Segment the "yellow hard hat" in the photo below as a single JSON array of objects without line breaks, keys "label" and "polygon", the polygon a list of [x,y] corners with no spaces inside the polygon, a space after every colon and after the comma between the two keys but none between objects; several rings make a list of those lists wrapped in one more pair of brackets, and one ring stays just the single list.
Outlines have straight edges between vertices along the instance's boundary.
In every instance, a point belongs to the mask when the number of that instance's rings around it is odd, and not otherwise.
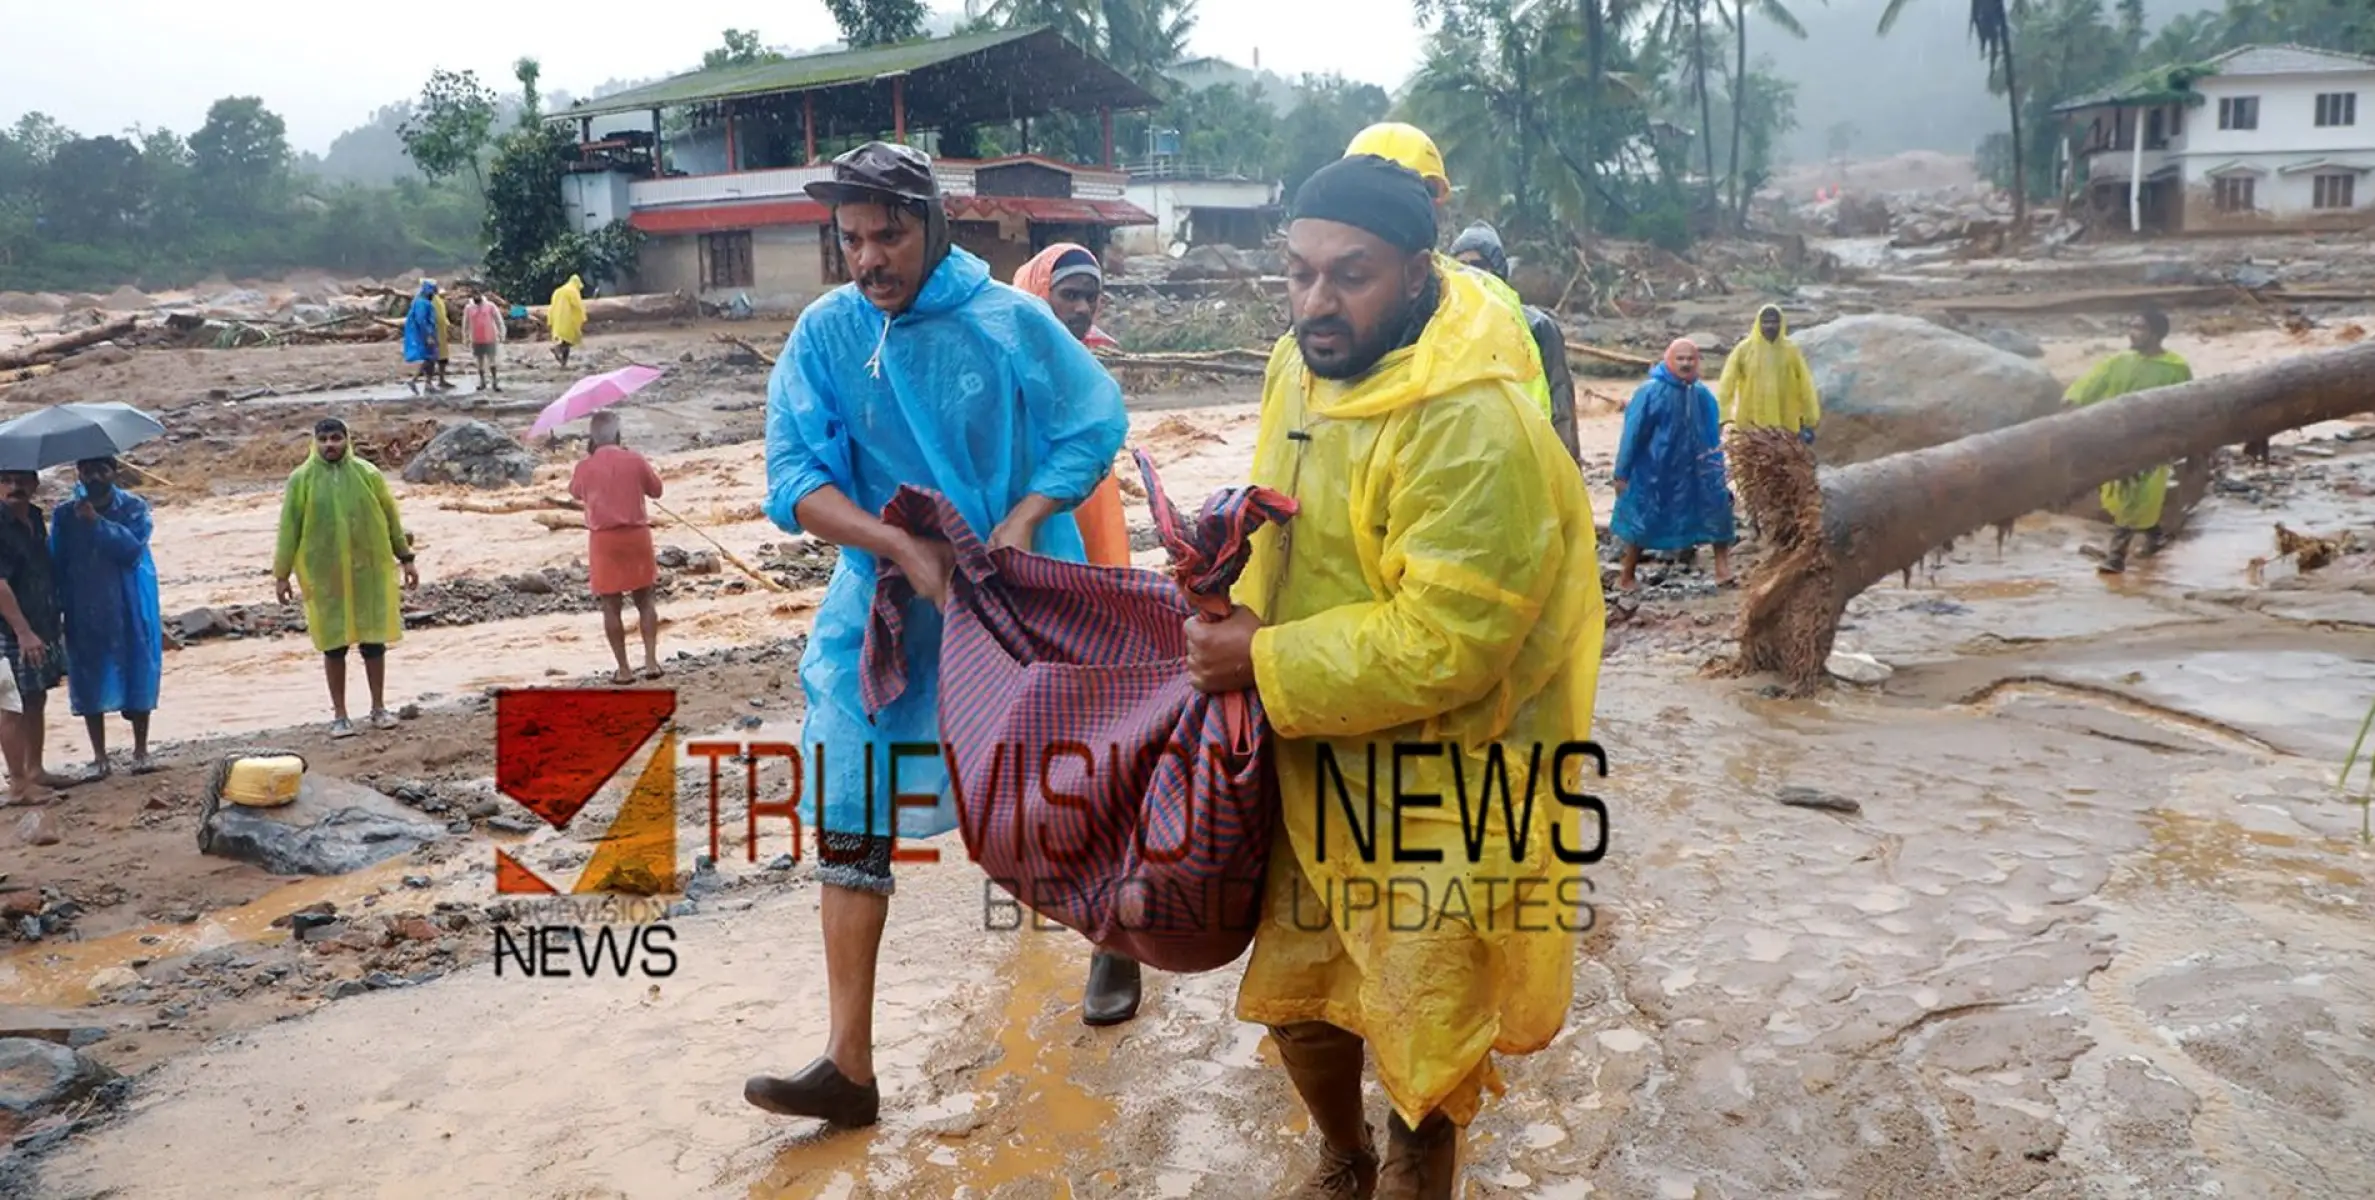
[{"label": "yellow hard hat", "polygon": [[1360,131],[1345,150],[1345,157],[1364,154],[1385,158],[1410,169],[1437,187],[1439,200],[1448,198],[1450,183],[1440,151],[1425,132],[1408,123],[1376,123]]}]

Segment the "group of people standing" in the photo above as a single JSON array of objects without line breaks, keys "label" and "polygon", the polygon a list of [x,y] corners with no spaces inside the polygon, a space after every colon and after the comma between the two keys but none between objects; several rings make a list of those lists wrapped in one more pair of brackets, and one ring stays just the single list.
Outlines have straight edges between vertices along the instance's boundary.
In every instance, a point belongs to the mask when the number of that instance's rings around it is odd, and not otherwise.
[{"label": "group of people standing", "polygon": [[[152,524],[147,501],[116,484],[120,464],[111,457],[77,462],[77,482],[61,509],[46,512],[38,502],[42,479],[34,470],[0,472],[0,655],[9,670],[0,683],[0,752],[4,752],[13,804],[46,803],[50,790],[104,778],[112,773],[105,718],[121,713],[133,734],[132,771],[149,772],[148,722],[159,700],[163,646],[157,576],[149,546]],[[63,681],[73,714],[83,718],[93,757],[90,769],[79,777],[58,776],[45,766],[47,696]]]},{"label": "group of people standing", "polygon": [[[446,301],[435,279],[423,279],[408,309],[401,337],[405,362],[417,365],[417,373],[406,381],[415,396],[431,390],[450,391],[453,387],[448,377],[454,323]],[[500,393],[500,351],[507,334],[507,302],[485,287],[472,287],[460,321],[470,346],[479,389]],[[585,317],[582,279],[574,274],[552,294],[548,316],[556,362],[565,368],[573,350],[582,341]]]},{"label": "group of people standing", "polygon": [[[1323,1145],[1306,1196],[1452,1196],[1460,1132],[1500,1081],[1491,1057],[1539,1051],[1558,1033],[1571,997],[1576,926],[1536,917],[1554,886],[1580,878],[1550,848],[1589,843],[1541,804],[1478,858],[1453,820],[1406,822],[1402,845],[1433,852],[1423,934],[1375,913],[1334,912],[1349,879],[1385,887],[1411,866],[1321,856],[1312,805],[1323,756],[1357,763],[1379,743],[1456,743],[1403,790],[1451,792],[1453,773],[1482,779],[1490,754],[1588,738],[1604,624],[1593,523],[1572,443],[1553,418],[1572,413],[1572,386],[1554,389],[1545,368],[1565,353],[1544,345],[1495,267],[1497,240],[1464,246],[1482,270],[1438,254],[1441,158],[1407,126],[1370,131],[1296,194],[1286,248],[1292,329],[1270,357],[1250,482],[1291,494],[1300,510],[1288,527],[1258,532],[1229,616],[1186,624],[1190,681],[1206,693],[1258,693],[1284,801],[1261,923],[1239,995],[1238,1016],[1268,1027]],[[1091,354],[1102,273],[1086,247],[1050,246],[1005,287],[953,240],[930,158],[909,147],[873,142],[842,156],[809,194],[827,206],[851,281],[804,311],[769,381],[766,512],[775,525],[843,548],[802,661],[806,744],[822,744],[821,903],[830,1026],[823,1054],[792,1075],[749,1079],[744,1097],[766,1111],[858,1127],[876,1122],[882,1097],[871,1052],[875,970],[893,892],[892,837],[930,837],[956,826],[940,760],[908,760],[902,792],[938,790],[938,809],[893,808],[884,789],[892,745],[937,740],[940,605],[948,596],[953,550],[877,517],[902,485],[937,491],[993,544],[1076,561],[1126,562],[1118,503],[1101,501],[1128,427],[1119,386]],[[860,659],[881,563],[893,564],[918,593],[904,621],[905,691],[871,717],[860,700]],[[1093,959],[1082,1019],[1094,1025],[1129,1019],[1139,1005],[1139,965],[1104,953]],[[1382,1154],[1362,1108],[1367,1057],[1393,1107]],[[1543,894],[1490,893],[1477,877],[1534,879]],[[1360,809],[1369,789],[1354,781],[1346,804]]]}]

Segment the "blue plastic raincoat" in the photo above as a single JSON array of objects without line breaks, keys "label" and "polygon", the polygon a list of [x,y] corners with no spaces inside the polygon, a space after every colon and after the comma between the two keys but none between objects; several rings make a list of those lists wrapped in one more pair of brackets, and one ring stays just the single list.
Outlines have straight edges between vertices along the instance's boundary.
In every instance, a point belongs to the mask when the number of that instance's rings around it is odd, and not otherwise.
[{"label": "blue plastic raincoat", "polygon": [[411,304],[403,329],[403,346],[404,360],[408,363],[432,362],[437,356],[439,345],[434,285],[425,281]]},{"label": "blue plastic raincoat", "polygon": [[[879,514],[903,483],[940,491],[983,538],[1029,493],[1075,506],[1104,478],[1128,431],[1120,387],[1040,301],[992,279],[982,260],[957,247],[933,271],[909,311],[889,319],[850,284],[810,304],[791,333],[770,380],[766,427],[767,515],[779,528],[797,534],[797,503],[820,487],[834,486],[862,509]],[[824,829],[843,834],[891,834],[891,744],[936,743],[941,615],[919,599],[906,616],[907,687],[899,699],[869,722],[860,700],[861,652],[876,585],[875,561],[863,551],[844,548],[831,578],[800,668],[807,709],[801,747],[811,773],[803,809],[824,797]],[[941,794],[938,809],[900,808],[898,834],[902,838],[936,837],[957,825],[941,759],[900,756],[897,794]],[[1042,524],[1034,549],[1042,554],[1084,562],[1086,548],[1067,511]]]},{"label": "blue plastic raincoat", "polygon": [[118,488],[90,521],[82,518],[78,508],[89,496],[79,484],[67,504],[54,511],[49,543],[70,668],[67,687],[74,715],[154,712],[158,702],[163,646],[157,574],[148,544],[152,529],[149,506],[142,498]]},{"label": "blue plastic raincoat", "polygon": [[1661,362],[1634,394],[1627,408],[1613,478],[1626,484],[1616,503],[1609,531],[1629,546],[1671,552],[1707,544],[1729,545],[1736,539],[1732,499],[1726,484],[1717,398],[1703,383],[1684,383]]}]

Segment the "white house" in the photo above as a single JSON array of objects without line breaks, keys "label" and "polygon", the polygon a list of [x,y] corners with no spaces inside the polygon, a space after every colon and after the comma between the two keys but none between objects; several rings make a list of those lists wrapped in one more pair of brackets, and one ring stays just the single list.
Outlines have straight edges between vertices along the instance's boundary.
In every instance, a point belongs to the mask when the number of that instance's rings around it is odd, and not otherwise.
[{"label": "white house", "polygon": [[2126,81],[2106,94],[2059,107],[2068,122],[2070,163],[2084,172],[2086,206],[2097,221],[2138,232],[2353,228],[2375,223],[2375,58],[2283,45],[2252,45],[2227,52],[2200,66],[2158,70]]},{"label": "white house", "polygon": [[1199,245],[1217,243],[1258,250],[1277,224],[1280,187],[1277,183],[1167,162],[1133,167],[1125,195],[1131,203],[1153,215],[1154,224],[1116,232],[1116,242],[1127,254],[1162,254],[1173,244]]}]

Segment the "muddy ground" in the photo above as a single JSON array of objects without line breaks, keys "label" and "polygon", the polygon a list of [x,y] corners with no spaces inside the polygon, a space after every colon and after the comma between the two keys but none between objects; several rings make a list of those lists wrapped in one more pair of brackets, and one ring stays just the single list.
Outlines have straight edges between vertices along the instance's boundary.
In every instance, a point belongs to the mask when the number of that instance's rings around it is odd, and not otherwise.
[{"label": "muddy ground", "polygon": [[[2338,426],[2280,439],[2272,468],[2232,463],[2180,542],[2127,577],[2105,581],[2081,551],[2101,528],[2057,516],[2027,518],[2000,553],[1988,537],[1856,600],[1841,645],[1894,666],[1887,682],[1793,702],[1699,670],[1727,650],[1731,603],[1694,570],[1653,571],[1646,596],[1614,609],[1597,735],[1611,753],[1614,829],[1568,1031],[1545,1053],[1506,1064],[1512,1091],[1477,1123],[1466,1159],[1468,1196],[2375,1195],[2374,858],[2331,785],[2375,682],[2375,598],[2363,556],[2296,578],[2273,566],[2272,527],[2375,529],[2375,445]],[[824,1021],[814,888],[780,824],[746,837],[740,788],[727,781],[718,856],[673,913],[680,970],[664,980],[496,977],[491,843],[566,876],[605,821],[534,833],[492,790],[491,688],[595,680],[607,657],[572,577],[582,535],[490,508],[558,493],[574,450],[555,444],[535,485],[499,493],[399,485],[432,593],[390,662],[399,730],[331,743],[312,650],[267,603],[277,480],[323,411],[398,446],[424,423],[477,414],[519,431],[568,378],[533,346],[513,346],[505,393],[407,397],[385,346],[165,352],[0,393],[8,404],[139,397],[190,438],[156,448],[159,568],[168,616],[215,608],[241,636],[199,635],[169,654],[162,773],[77,787],[41,813],[60,841],[31,847],[0,809],[0,1029],[48,1029],[135,1078],[125,1107],[23,1129],[13,1186],[37,1196],[452,1194],[467,1188],[518,1196],[1236,1196],[1260,1194],[1308,1161],[1305,1124],[1258,1030],[1233,1020],[1234,970],[1150,978],[1146,1013],[1117,1031],[1078,1025],[1086,946],[1070,933],[985,930],[983,883],[948,838],[942,864],[902,875],[878,1014],[888,1106],[880,1129],[832,1136],[743,1107],[744,1074],[796,1069],[818,1052]],[[723,329],[772,351],[784,328],[751,321],[598,335],[588,370],[639,359],[672,367],[626,422],[669,480],[667,502],[788,590],[773,592],[729,570],[672,572],[663,642],[686,736],[778,740],[798,730],[797,656],[826,559],[758,517],[761,365],[711,339]],[[195,852],[195,812],[214,757],[237,745],[288,747],[470,833],[345,879],[290,881]],[[1251,381],[1135,390],[1133,433],[1184,500],[1239,477],[1254,434]],[[2304,336],[2242,306],[2180,318],[2173,344],[2205,375],[2324,344],[2362,316],[2335,308]],[[2029,319],[2057,374],[2113,347],[2119,314]],[[1605,517],[1614,417],[1587,421],[1595,509]],[[80,729],[52,717],[50,759],[71,768],[87,758]],[[1715,328],[1745,328],[1759,295],[1709,301]],[[707,849],[706,814],[687,801],[681,868]],[[1820,791],[1847,813],[1783,804]],[[689,561],[707,542],[663,528]]]}]

